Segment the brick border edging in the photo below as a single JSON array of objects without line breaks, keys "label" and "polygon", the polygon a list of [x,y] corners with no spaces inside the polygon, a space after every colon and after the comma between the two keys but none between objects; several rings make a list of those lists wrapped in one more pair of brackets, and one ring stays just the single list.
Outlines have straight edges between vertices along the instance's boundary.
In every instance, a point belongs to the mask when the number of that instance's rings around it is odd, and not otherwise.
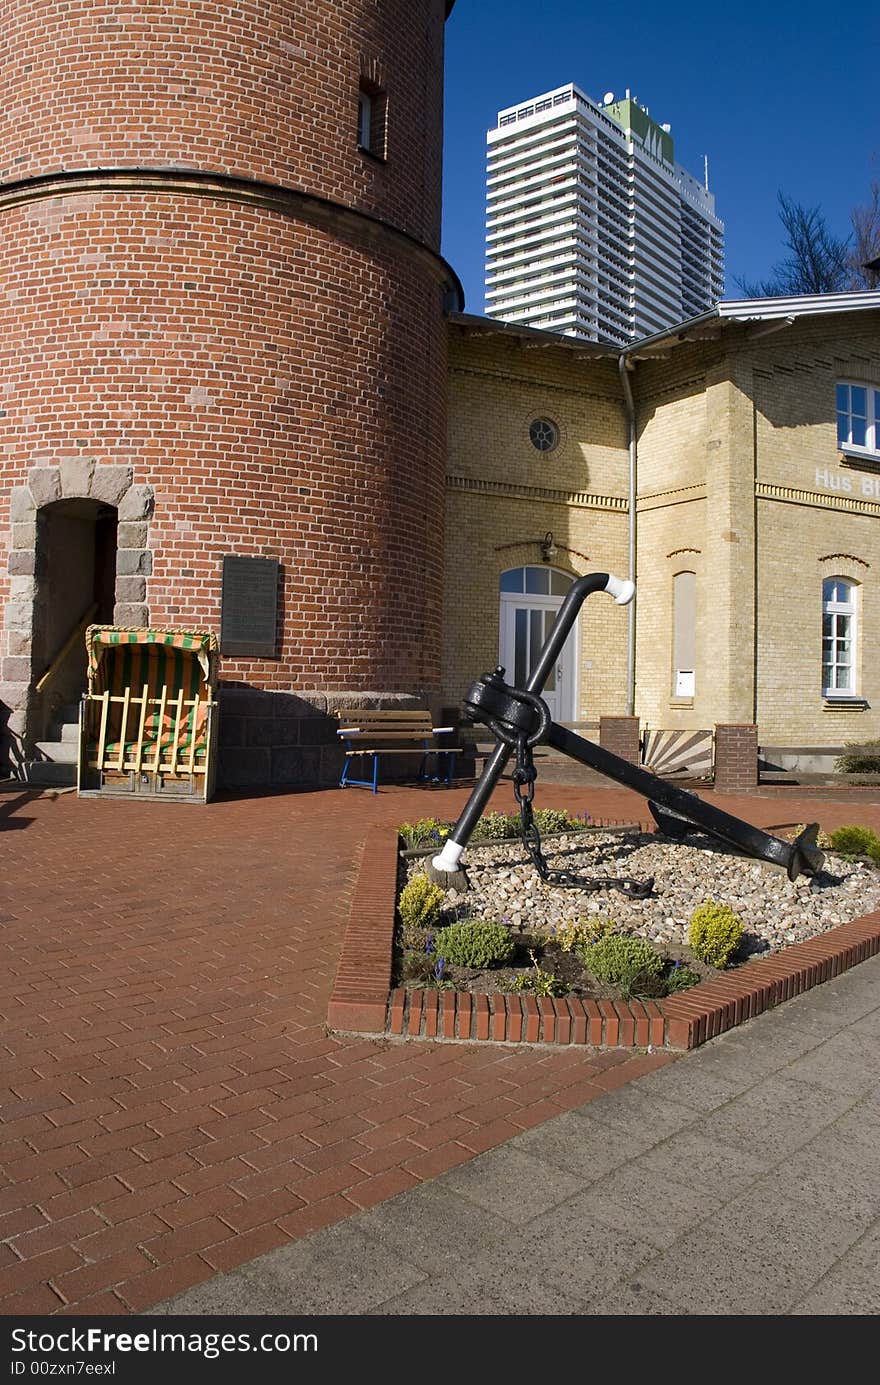
[{"label": "brick border edging", "polygon": [[535,998],[529,995],[479,994],[451,991],[390,989],[397,873],[397,833],[385,826],[368,830],[327,1016],[328,1027],[342,1031],[442,1040],[648,1048],[690,1049],[880,953],[880,910],[858,918],[816,937],[753,961],[659,1002]]},{"label": "brick border edging", "polygon": [[327,1011],[327,1026],[348,1032],[378,1033],[385,1031],[391,981],[392,957],[397,887],[398,834],[395,829],[373,826],[367,832],[333,988]]}]

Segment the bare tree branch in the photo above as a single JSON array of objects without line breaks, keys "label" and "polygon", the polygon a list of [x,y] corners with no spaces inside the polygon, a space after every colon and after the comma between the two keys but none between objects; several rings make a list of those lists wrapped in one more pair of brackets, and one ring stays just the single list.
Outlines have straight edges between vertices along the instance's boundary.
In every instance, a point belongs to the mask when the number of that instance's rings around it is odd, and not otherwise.
[{"label": "bare tree branch", "polygon": [[871,290],[880,286],[880,264],[875,268],[869,268],[870,262],[880,260],[880,181],[873,180],[871,186],[871,198],[869,202],[855,207],[851,214],[853,230],[853,247],[848,259],[848,267],[850,274],[850,287],[857,290]]},{"label": "bare tree branch", "polygon": [[786,234],[787,257],[773,266],[768,278],[757,283],[736,279],[737,285],[747,297],[794,296],[838,292],[850,288],[853,275],[850,238],[840,239],[833,235],[819,206],[806,207],[787,198],[781,191],[778,195],[780,220]]}]

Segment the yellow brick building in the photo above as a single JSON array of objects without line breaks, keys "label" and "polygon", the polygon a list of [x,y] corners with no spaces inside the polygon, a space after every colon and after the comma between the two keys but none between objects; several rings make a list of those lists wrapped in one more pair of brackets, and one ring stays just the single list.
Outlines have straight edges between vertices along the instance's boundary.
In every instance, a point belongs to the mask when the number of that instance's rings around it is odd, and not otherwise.
[{"label": "yellow brick building", "polygon": [[760,741],[772,763],[824,768],[843,744],[880,737],[880,292],[723,303],[698,319],[619,350],[462,314],[451,321],[443,690],[446,703],[458,703],[471,678],[501,659],[511,677],[526,670],[570,580],[598,569],[636,578],[637,597],[632,616],[601,595],[586,602],[572,646],[565,650],[547,699],[558,720],[596,722],[600,715],[634,712],[648,731],[708,731],[718,722],[758,723]]}]

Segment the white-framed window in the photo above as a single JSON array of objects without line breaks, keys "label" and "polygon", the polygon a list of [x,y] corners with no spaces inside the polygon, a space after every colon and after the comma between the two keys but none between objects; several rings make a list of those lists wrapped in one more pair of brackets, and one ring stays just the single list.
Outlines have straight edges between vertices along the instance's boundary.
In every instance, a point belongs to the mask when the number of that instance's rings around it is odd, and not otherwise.
[{"label": "white-framed window", "polygon": [[880,388],[864,382],[838,382],[836,392],[837,437],[839,447],[843,450],[880,457]]},{"label": "white-framed window", "polygon": [[826,698],[856,696],[856,670],[855,655],[857,627],[856,584],[838,576],[823,580],[822,629],[822,691]]}]

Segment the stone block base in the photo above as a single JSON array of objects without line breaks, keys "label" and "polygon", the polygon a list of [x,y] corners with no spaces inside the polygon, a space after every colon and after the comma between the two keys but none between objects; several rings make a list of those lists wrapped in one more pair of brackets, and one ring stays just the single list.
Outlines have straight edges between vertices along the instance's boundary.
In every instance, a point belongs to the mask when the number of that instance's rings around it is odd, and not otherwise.
[{"label": "stone block base", "polygon": [[252,687],[222,682],[219,690],[220,718],[219,786],[231,789],[269,787],[314,788],[336,786],[342,772],[343,754],[337,735],[339,707],[420,709],[425,706],[425,699],[411,694],[307,690],[295,693],[261,691]]}]

